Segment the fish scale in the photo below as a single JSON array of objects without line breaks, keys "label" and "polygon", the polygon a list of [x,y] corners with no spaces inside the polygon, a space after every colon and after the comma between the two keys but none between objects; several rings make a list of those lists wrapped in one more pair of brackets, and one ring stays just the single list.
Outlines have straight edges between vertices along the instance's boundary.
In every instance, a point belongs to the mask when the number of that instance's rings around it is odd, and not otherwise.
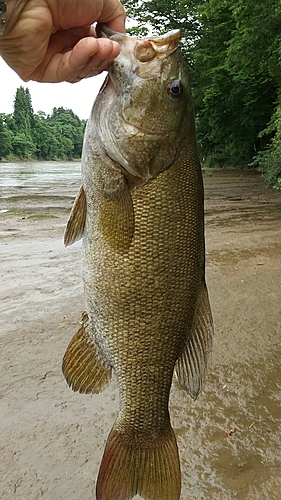
[{"label": "fish scale", "polygon": [[[192,224],[192,220],[187,219],[185,214],[189,212],[188,205],[195,206],[191,199],[184,196],[186,208],[181,200],[180,191],[185,195],[186,187],[185,182],[178,182],[182,177],[180,170],[184,168],[184,163],[179,161],[169,170],[162,174],[163,179],[158,177],[148,186],[136,192],[136,200],[133,195],[135,214],[135,237],[128,252],[125,269],[122,255],[116,256],[113,249],[104,242],[102,265],[100,264],[101,254],[97,254],[91,266],[94,274],[97,268],[102,269],[97,280],[95,293],[99,298],[99,315],[103,322],[98,341],[102,351],[108,351],[111,357],[110,361],[118,376],[121,405],[124,399],[125,415],[136,424],[140,412],[153,433],[153,421],[146,409],[147,396],[153,393],[153,400],[157,408],[167,407],[173,369],[180,352],[182,337],[186,335],[187,326],[193,316],[192,303],[194,297],[188,297],[198,285],[198,273],[195,259],[190,259],[188,248],[196,247],[193,240],[202,240],[202,226]],[[153,382],[149,376],[149,367],[158,367],[159,378]],[[176,191],[173,204],[166,203],[165,191],[171,197],[172,181]],[[178,213],[178,224],[168,225],[167,221]],[[92,274],[90,278],[91,287],[86,293],[92,294],[95,278]],[[156,215],[152,209],[155,205],[155,198],[158,198],[159,208]],[[182,260],[182,265],[173,268],[172,261]],[[200,253],[197,266],[202,265],[203,246]],[[103,287],[104,280],[112,285],[111,290]],[[109,265],[114,259],[114,271]],[[174,175],[174,171],[179,167],[178,176]],[[135,370],[139,371],[139,376],[135,377]],[[145,228],[144,234],[137,229]],[[186,239],[185,252],[182,244]],[[191,269],[187,275],[187,267]],[[145,381],[143,371],[145,365]]]},{"label": "fish scale", "polygon": [[[66,230],[65,244],[71,244],[83,235],[83,277],[87,309],[81,327],[70,343],[63,360],[63,371],[69,386],[81,392],[100,392],[109,382],[112,370],[116,372],[119,391],[119,413],[107,440],[97,482],[97,500],[130,500],[137,492],[146,500],[178,500],[180,496],[180,468],[176,439],[171,426],[168,406],[173,373],[176,369],[180,385],[195,399],[198,395],[204,382],[213,336],[212,318],[205,281],[204,221],[202,175],[197,149],[191,98],[185,64],[178,48],[179,31],[140,40],[113,32],[102,26],[101,34],[120,42],[121,52],[109,70],[109,80],[95,101],[85,136],[82,161],[82,186],[73,207]],[[171,93],[176,84],[176,96]],[[157,133],[159,118],[162,124]]]}]

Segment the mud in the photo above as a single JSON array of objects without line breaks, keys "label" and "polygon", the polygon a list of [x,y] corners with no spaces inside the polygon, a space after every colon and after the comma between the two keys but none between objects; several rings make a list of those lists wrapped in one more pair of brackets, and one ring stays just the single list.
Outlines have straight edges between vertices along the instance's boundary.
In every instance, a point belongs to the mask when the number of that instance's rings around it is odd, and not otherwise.
[{"label": "mud", "polygon": [[[281,315],[280,307],[281,291],[281,193],[266,190],[261,178],[252,171],[227,170],[205,172],[207,263],[207,278],[215,323],[216,337],[212,361],[206,385],[198,400],[194,402],[182,392],[175,381],[171,395],[171,418],[178,440],[182,469],[182,500],[279,500],[281,496]],[[45,500],[94,500],[95,481],[107,434],[112,426],[118,407],[118,395],[115,381],[99,396],[85,396],[72,393],[61,375],[61,360],[68,342],[77,329],[80,315],[84,308],[80,266],[80,243],[64,250],[62,239],[67,215],[79,186],[77,178],[67,181],[59,178],[48,187],[43,184],[35,187],[30,183],[2,188],[0,212],[1,320],[0,342],[1,346],[0,427],[0,499]]]}]

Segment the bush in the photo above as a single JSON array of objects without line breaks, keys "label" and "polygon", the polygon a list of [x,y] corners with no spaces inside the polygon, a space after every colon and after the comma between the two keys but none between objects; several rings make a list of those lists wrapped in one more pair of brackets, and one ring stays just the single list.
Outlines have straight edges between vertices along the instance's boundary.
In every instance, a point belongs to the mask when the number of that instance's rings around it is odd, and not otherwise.
[{"label": "bush", "polygon": [[279,104],[276,109],[276,110],[268,127],[261,135],[264,133],[270,133],[274,134],[271,144],[264,150],[259,152],[254,160],[251,165],[257,168],[262,174],[265,180],[266,184],[270,187],[281,190],[281,104]]}]

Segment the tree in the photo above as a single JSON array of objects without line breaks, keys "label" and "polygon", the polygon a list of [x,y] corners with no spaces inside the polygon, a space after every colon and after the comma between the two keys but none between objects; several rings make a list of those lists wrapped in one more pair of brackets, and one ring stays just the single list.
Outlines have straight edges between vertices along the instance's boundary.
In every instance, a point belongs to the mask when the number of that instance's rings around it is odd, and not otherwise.
[{"label": "tree", "polygon": [[[183,39],[184,52],[189,64],[191,81],[196,118],[197,132],[202,158],[211,165],[236,165],[243,166],[251,163],[253,157],[263,150],[268,154],[276,145],[278,128],[281,124],[281,120],[277,119],[276,104],[281,103],[280,89],[281,73],[280,57],[281,53],[281,5],[279,0],[269,0],[265,3],[261,0],[192,0],[188,1],[160,0],[147,0],[136,3],[132,0],[125,0],[124,4],[129,16],[141,23],[133,31],[143,33],[148,22],[154,33],[160,33],[168,29],[181,28]],[[273,144],[267,149],[276,134]],[[261,162],[263,155],[257,156]]]},{"label": "tree", "polygon": [[70,110],[62,107],[54,108],[51,115],[47,115],[41,111],[35,114],[32,107],[31,97],[28,89],[21,87],[17,89],[14,102],[14,111],[12,115],[2,115],[2,124],[0,121],[0,156],[12,154],[16,157],[23,159],[35,158],[49,160],[81,158],[84,133],[86,121],[81,119]]},{"label": "tree", "polygon": [[271,118],[276,97],[276,90],[269,84],[268,73],[256,74],[244,67],[239,74],[234,67],[233,60],[230,48],[233,38],[237,36],[237,21],[233,14],[235,1],[231,0],[210,0],[200,6],[201,26],[200,36],[194,50],[194,63],[196,75],[196,83],[194,87],[195,101],[197,105],[197,116],[198,134],[202,147],[203,158],[209,165],[223,165],[244,166],[250,163],[253,156],[267,143],[268,139],[265,135],[261,139],[260,134]]},{"label": "tree", "polygon": [[147,35],[151,30],[154,35],[162,34],[170,30],[181,29],[181,44],[186,56],[187,61],[192,64],[193,58],[192,53],[195,41],[197,40],[200,28],[200,22],[196,14],[198,7],[202,2],[202,0],[145,0],[136,2],[133,0],[125,0],[122,2],[127,11],[127,16],[138,22],[138,26],[127,30],[133,35]]},{"label": "tree", "polygon": [[259,2],[251,0],[244,2],[236,0],[233,14],[236,25],[236,31],[233,35],[229,45],[228,58],[238,81],[242,81],[244,73],[255,75],[263,82],[264,98],[260,103],[261,109],[269,105],[266,97],[271,94],[273,103],[270,107],[271,116],[260,131],[259,136],[262,142],[262,147],[257,151],[257,155],[252,164],[262,172],[269,186],[281,189],[281,163],[280,159],[281,147],[281,67],[280,63],[281,49],[281,5],[279,0],[269,0],[265,2]]},{"label": "tree", "polygon": [[252,165],[258,168],[258,169],[263,175],[268,186],[276,189],[281,190],[281,107],[280,102],[277,106],[276,111],[272,118],[271,122],[268,127],[263,133],[270,133],[274,132],[272,140],[269,146],[265,149],[259,152],[258,153],[253,162]]},{"label": "tree", "polygon": [[3,158],[7,158],[10,154],[12,151],[11,136],[8,130],[7,126],[5,122],[5,115],[1,114],[0,115],[0,159]]},{"label": "tree", "polygon": [[36,150],[36,146],[33,140],[32,134],[32,130],[34,123],[34,115],[31,102],[31,97],[28,89],[24,89],[22,86],[17,89],[14,102],[14,108],[11,124],[13,134],[12,139],[12,143],[13,153],[18,157],[22,159],[27,158],[31,158]]},{"label": "tree", "polygon": [[27,137],[31,137],[31,132],[34,122],[34,114],[32,106],[30,93],[28,88],[24,89],[22,86],[17,89],[14,102],[14,110],[13,115],[15,126],[16,132],[20,133],[24,133]]},{"label": "tree", "polygon": [[13,152],[15,156],[21,159],[31,159],[33,156],[35,152],[36,148],[32,140],[25,133],[21,132],[20,132],[13,135],[11,140]]},{"label": "tree", "polygon": [[40,112],[34,116],[34,124],[33,135],[37,150],[36,151],[36,155],[38,159],[53,160],[60,159],[61,157],[60,153],[61,145],[60,146],[61,135],[57,136],[45,113]]},{"label": "tree", "polygon": [[71,141],[73,146],[71,155],[75,158],[81,158],[84,133],[86,123],[83,119],[82,122],[76,114],[72,110],[61,107],[58,108],[54,108],[51,116],[50,117],[50,122],[60,124],[61,126],[61,132],[63,136]]}]

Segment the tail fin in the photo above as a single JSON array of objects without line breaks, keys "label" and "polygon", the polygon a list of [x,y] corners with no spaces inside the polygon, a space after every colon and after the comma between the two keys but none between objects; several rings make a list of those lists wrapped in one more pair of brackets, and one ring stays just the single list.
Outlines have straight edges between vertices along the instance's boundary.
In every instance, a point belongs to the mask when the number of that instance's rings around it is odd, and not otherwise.
[{"label": "tail fin", "polygon": [[145,439],[132,438],[129,434],[121,433],[114,429],[114,426],[109,435],[100,468],[97,484],[97,500],[131,500],[137,493],[146,500],[179,500],[181,488],[181,478],[178,451],[175,435],[171,427],[164,435],[160,436],[158,440],[153,440],[150,436]]}]

